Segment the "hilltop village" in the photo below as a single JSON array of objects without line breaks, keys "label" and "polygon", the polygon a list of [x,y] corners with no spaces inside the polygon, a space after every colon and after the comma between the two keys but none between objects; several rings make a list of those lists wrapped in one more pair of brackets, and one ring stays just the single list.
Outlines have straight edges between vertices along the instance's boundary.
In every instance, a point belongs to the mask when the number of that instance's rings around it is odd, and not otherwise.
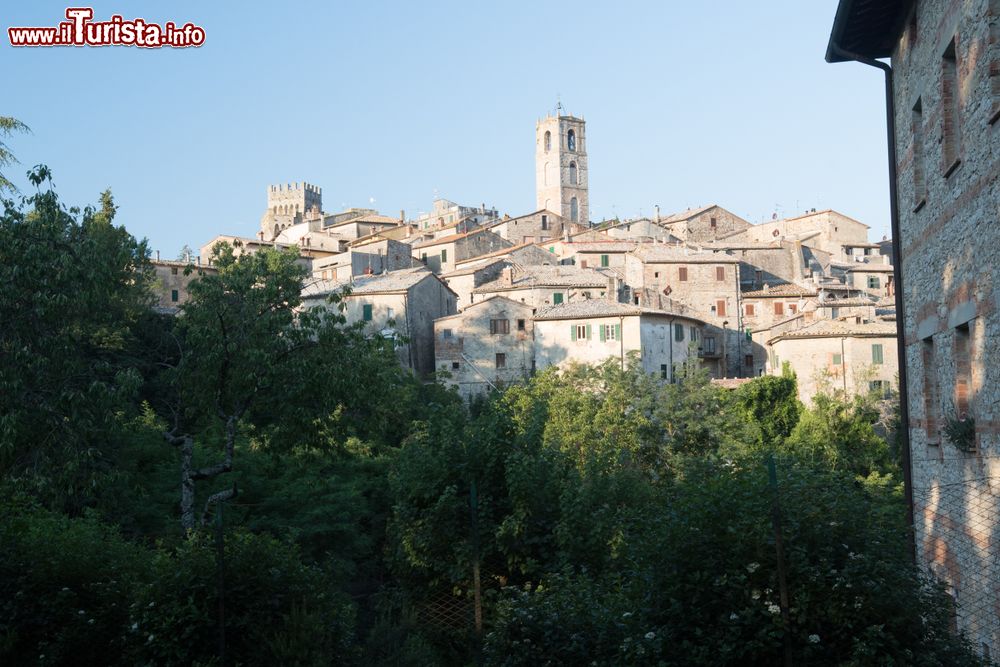
[{"label": "hilltop village", "polygon": [[200,248],[200,255],[176,261],[155,260],[161,309],[174,313],[186,301],[188,282],[211,270],[212,247],[225,241],[248,253],[265,247],[296,248],[311,277],[304,287],[305,306],[328,305],[330,295],[341,293],[348,323],[362,322],[367,333],[397,340],[399,362],[424,378],[437,377],[467,397],[520,381],[547,366],[637,358],[645,370],[672,382],[682,365],[695,359],[721,384],[732,387],[755,376],[795,371],[801,398],[807,402],[823,382],[850,393],[891,390],[897,377],[893,275],[889,242],[871,243],[868,226],[834,210],[808,210],[797,216],[753,224],[715,203],[664,215],[594,223],[589,215],[586,125],[584,119],[558,113],[539,120],[536,126],[536,210],[513,217],[490,208],[436,199],[430,212],[411,219],[383,215],[374,209],[353,208],[337,213],[324,212],[321,188],[305,182],[268,186],[267,205],[255,238],[219,235]]}]

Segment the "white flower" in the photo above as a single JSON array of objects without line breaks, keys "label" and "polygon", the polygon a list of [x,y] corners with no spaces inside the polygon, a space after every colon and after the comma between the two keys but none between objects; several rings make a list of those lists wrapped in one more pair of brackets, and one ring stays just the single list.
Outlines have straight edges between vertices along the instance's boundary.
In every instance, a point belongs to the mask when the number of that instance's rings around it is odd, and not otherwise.
[{"label": "white flower", "polygon": [[85,613],[85,611],[83,610],[79,610],[78,613],[78,615],[84,615]]},{"label": "white flower", "polygon": [[623,612],[622,618],[625,619],[629,618],[633,615],[632,614],[631,612],[625,612],[624,614]]},{"label": "white flower", "polygon": [[138,628],[139,624],[136,622],[134,622],[131,626],[131,630],[135,632]]},{"label": "white flower", "polygon": [[89,624],[93,625],[95,623],[95,619],[92,618],[88,620],[88,624]]},{"label": "white flower", "polygon": [[154,634],[150,634],[149,636],[148,634],[147,642],[151,642],[153,641],[155,636]]},{"label": "white flower", "polygon": [[152,601],[148,604],[148,608],[151,608],[155,606],[155,602],[153,601]]},{"label": "white flower", "polygon": [[815,634],[811,634],[808,638],[808,642],[815,644],[820,642],[820,638],[819,635]]},{"label": "white flower", "polygon": [[746,566],[747,571],[752,574],[753,573],[760,567],[760,564],[756,562],[752,562]]},{"label": "white flower", "polygon": [[756,600],[760,598],[760,592],[756,590],[755,590],[753,591],[752,592],[752,597],[755,601]]},{"label": "white flower", "polygon": [[734,612],[735,613],[731,613],[729,619],[733,621],[738,620],[738,615]]},{"label": "white flower", "polygon": [[768,606],[768,611],[772,614],[776,614],[780,613],[781,610],[779,606],[775,604],[771,603]]},{"label": "white flower", "polygon": [[645,634],[645,639],[647,640],[651,640],[655,638],[655,633],[653,632],[649,632]]}]

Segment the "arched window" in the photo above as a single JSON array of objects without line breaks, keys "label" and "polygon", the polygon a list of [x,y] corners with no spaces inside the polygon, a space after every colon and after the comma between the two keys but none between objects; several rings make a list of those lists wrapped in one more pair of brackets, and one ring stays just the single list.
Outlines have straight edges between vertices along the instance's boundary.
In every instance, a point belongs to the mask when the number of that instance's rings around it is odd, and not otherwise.
[{"label": "arched window", "polygon": [[571,222],[579,222],[579,218],[578,201],[576,197],[573,197],[570,202],[570,218]]},{"label": "arched window", "polygon": [[546,130],[544,137],[544,151],[549,153],[551,146],[551,132]]},{"label": "arched window", "polygon": [[578,185],[578,178],[577,167],[576,162],[572,161],[569,164],[569,183],[572,185]]},{"label": "arched window", "polygon": [[574,129],[570,129],[567,134],[567,149],[572,152],[576,152],[576,137]]}]

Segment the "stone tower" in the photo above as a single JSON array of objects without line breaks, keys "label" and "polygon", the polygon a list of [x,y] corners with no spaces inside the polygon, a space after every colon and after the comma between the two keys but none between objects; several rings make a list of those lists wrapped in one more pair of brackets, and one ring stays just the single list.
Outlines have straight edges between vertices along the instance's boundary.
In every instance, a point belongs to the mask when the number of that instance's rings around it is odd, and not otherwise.
[{"label": "stone tower", "polygon": [[536,123],[536,208],[550,210],[560,215],[565,221],[589,224],[588,172],[585,131],[585,120],[571,116],[547,116]]},{"label": "stone tower", "polygon": [[304,182],[298,183],[272,185],[268,186],[267,201],[267,209],[261,221],[261,229],[264,239],[273,240],[283,230],[309,219],[320,217],[322,212],[322,190],[318,187]]}]

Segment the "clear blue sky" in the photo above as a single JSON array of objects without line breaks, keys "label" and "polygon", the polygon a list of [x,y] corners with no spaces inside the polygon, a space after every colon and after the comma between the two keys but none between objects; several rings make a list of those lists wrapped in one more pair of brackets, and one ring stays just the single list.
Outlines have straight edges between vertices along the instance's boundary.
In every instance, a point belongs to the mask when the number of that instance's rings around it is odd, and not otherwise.
[{"label": "clear blue sky", "polygon": [[36,162],[51,166],[59,192],[68,204],[94,203],[101,189],[111,187],[120,206],[119,221],[171,257],[186,243],[196,248],[218,233],[254,235],[265,206],[267,184],[304,180],[323,187],[324,209],[373,205],[388,215],[427,211],[435,194],[463,203],[492,205],[515,216],[534,209],[534,123],[561,98],[566,110],[587,120],[591,218],[650,214],[657,203],[664,213],[715,202],[753,221],[815,208],[835,208],[872,226],[872,241],[889,232],[882,74],[858,64],[827,65],[823,60],[836,0],[557,3],[553,2],[142,2],[119,0],[94,5],[97,20],[116,13],[160,23],[191,21],[206,28],[206,45],[196,49],[80,48],[12,49],[6,39],[8,25],[57,25],[67,5],[46,1],[8,3],[0,16],[3,83],[0,113],[23,120],[33,132],[7,141],[21,162],[6,172],[23,191],[29,187],[22,174]]}]

